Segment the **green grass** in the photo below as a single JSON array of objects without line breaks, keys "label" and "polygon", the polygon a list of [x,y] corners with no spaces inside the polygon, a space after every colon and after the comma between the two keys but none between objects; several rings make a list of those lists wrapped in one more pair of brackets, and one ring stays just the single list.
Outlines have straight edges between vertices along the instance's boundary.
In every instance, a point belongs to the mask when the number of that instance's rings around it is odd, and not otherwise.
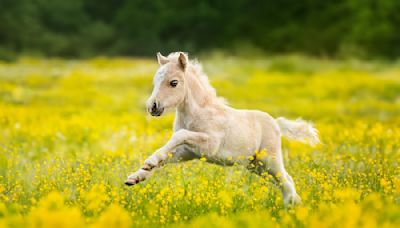
[{"label": "green grass", "polygon": [[222,167],[199,161],[168,165],[154,173],[150,179],[133,187],[123,186],[126,175],[138,168],[144,159],[167,141],[172,132],[173,112],[161,118],[151,118],[145,111],[145,102],[151,91],[152,77],[157,68],[156,61],[144,59],[104,58],[77,61],[57,59],[40,59],[22,58],[14,63],[0,63],[0,225],[15,227],[27,225],[48,226],[128,226],[161,225],[222,226],[235,227],[276,225],[305,227],[312,226],[398,226],[400,222],[400,65],[392,63],[364,62],[354,60],[340,61],[311,59],[298,56],[243,58],[213,55],[201,57],[204,67],[219,95],[226,97],[232,107],[263,110],[276,117],[301,118],[313,121],[320,132],[322,144],[315,148],[284,140],[285,165],[294,178],[299,193],[303,200],[303,205],[288,210],[283,207],[280,193],[272,181],[250,174],[243,166]]}]

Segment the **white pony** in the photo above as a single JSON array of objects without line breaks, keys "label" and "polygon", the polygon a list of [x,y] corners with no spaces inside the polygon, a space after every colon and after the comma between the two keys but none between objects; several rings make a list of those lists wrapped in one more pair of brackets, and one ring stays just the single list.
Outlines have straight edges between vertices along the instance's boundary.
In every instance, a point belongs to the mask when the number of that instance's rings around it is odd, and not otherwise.
[{"label": "white pony", "polygon": [[191,160],[196,158],[205,157],[206,161],[223,165],[232,165],[234,162],[245,165],[252,171],[258,174],[268,172],[278,181],[283,195],[285,206],[302,202],[296,191],[292,177],[288,174],[284,167],[281,149],[281,135],[285,136],[290,139],[306,142],[312,145],[319,142],[317,131],[311,124],[301,120],[291,121],[281,117],[276,119],[264,112],[252,110],[237,110],[226,105],[223,100],[217,97],[215,89],[209,83],[208,78],[203,72],[200,64],[194,61],[189,61],[188,56],[182,52],[175,52],[165,57],[158,52],[157,56],[160,66],[154,77],[154,89],[147,103],[148,112],[153,116],[161,116],[166,109],[176,108],[176,116],[173,129],[174,133],[167,143],[146,159],[142,167],[128,177],[125,184],[134,185],[148,178],[154,169],[166,163]]}]

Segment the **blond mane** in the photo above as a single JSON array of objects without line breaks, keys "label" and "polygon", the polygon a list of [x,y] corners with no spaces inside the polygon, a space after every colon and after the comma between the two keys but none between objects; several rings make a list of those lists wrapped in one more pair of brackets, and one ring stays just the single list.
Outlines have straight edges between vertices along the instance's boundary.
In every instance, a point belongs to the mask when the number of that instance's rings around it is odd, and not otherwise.
[{"label": "blond mane", "polygon": [[[192,73],[188,75],[193,75],[197,77],[198,80],[202,86],[206,91],[211,99],[215,101],[217,103],[223,104],[227,104],[227,103],[226,99],[222,97],[218,97],[215,88],[210,84],[208,76],[207,76],[203,70],[202,64],[198,62],[197,59],[193,59],[195,60],[189,60],[188,65],[187,71],[191,72]],[[167,57],[170,61],[178,61],[179,56],[180,52],[172,52],[174,53],[170,53]]]}]

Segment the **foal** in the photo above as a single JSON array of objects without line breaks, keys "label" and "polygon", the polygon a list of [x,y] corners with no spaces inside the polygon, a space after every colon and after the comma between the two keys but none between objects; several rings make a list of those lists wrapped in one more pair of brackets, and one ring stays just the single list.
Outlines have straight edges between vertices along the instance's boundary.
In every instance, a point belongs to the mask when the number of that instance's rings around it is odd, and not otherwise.
[{"label": "foal", "polygon": [[[154,89],[147,103],[148,112],[153,116],[161,116],[165,110],[175,108],[176,116],[173,129],[174,133],[167,143],[146,159],[142,167],[128,177],[125,183],[127,185],[134,185],[146,179],[154,169],[168,162],[186,161],[204,156],[208,162],[224,165],[232,165],[234,160],[240,164],[247,165],[250,170],[260,175],[266,171],[278,181],[282,191],[285,205],[301,203],[301,199],[296,192],[292,177],[285,170],[282,157],[281,146],[281,135],[285,136],[290,139],[302,141],[312,145],[319,142],[317,131],[311,124],[301,120],[291,121],[281,117],[276,119],[264,112],[252,110],[237,110],[226,105],[223,100],[217,97],[215,89],[208,83],[208,78],[203,72],[200,64],[194,61],[189,61],[187,55],[181,52],[175,52],[165,57],[158,52],[157,56],[160,67],[153,78]],[[265,151],[264,156],[258,156],[260,151]],[[172,153],[171,159],[167,153]],[[249,157],[253,159],[239,159]]]}]

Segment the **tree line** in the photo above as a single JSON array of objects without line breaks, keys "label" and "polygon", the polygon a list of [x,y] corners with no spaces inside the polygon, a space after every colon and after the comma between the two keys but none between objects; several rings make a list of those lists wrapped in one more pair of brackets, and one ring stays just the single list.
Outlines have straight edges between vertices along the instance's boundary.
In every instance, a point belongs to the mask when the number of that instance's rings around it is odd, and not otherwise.
[{"label": "tree line", "polygon": [[397,58],[400,54],[400,1],[392,0],[221,0],[200,0],[194,1],[166,0],[0,0],[0,58],[8,58],[22,54],[69,57],[87,57],[97,55],[128,55],[141,56],[152,55],[158,51],[167,52],[177,50],[196,52],[208,51],[216,49],[228,51],[248,47],[253,47],[268,53],[298,52],[318,56],[354,56],[364,58]]}]

